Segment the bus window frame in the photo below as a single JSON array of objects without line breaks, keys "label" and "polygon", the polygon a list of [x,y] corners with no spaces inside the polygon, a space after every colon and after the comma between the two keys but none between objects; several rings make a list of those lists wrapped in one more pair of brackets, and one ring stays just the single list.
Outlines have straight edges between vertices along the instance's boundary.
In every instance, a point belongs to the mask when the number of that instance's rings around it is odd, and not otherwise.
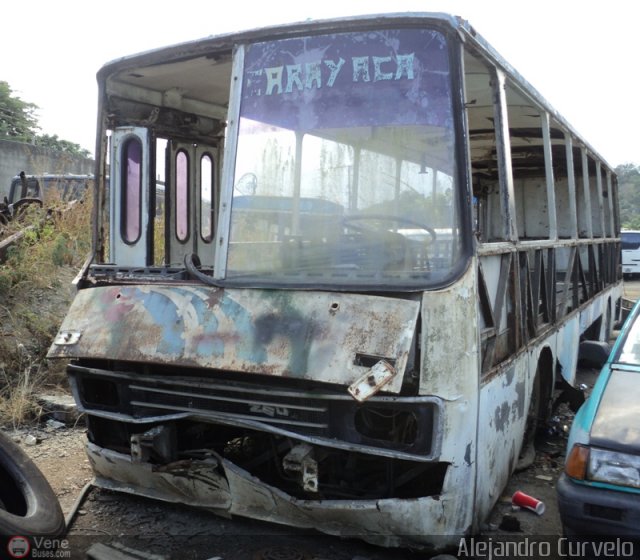
[{"label": "bus window frame", "polygon": [[[320,282],[315,287],[328,290],[395,291],[419,292],[428,289],[438,289],[456,282],[463,276],[471,264],[474,242],[471,220],[472,213],[470,183],[467,179],[469,166],[468,154],[466,148],[467,133],[464,112],[462,45],[457,34],[442,22],[432,21],[427,27],[415,25],[398,25],[398,29],[410,28],[431,29],[442,34],[446,41],[450,72],[451,108],[453,117],[454,153],[453,180],[456,199],[457,225],[459,229],[459,258],[446,279],[439,282],[425,283],[419,285],[399,283],[390,286],[382,282],[378,284],[352,283],[345,284]],[[233,77],[231,86],[226,145],[224,155],[221,200],[232,201],[234,178],[241,112],[246,46],[248,42],[237,46],[233,59]],[[221,286],[242,287],[249,285],[270,288],[308,288],[309,284],[268,280],[244,279],[239,276],[227,277],[228,248],[230,240],[232,204],[221,205],[217,238],[218,246],[214,268],[214,278]],[[339,31],[347,33],[353,30]]]}]

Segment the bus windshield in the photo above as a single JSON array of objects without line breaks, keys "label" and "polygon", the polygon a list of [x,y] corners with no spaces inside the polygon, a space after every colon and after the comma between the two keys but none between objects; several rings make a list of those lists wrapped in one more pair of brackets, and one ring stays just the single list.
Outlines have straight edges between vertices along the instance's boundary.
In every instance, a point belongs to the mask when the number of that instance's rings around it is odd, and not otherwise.
[{"label": "bus windshield", "polygon": [[427,286],[445,283],[461,266],[459,195],[456,182],[451,77],[446,37],[436,30],[406,29],[299,37],[253,44],[246,48],[226,272],[226,278],[286,284],[400,286]]}]

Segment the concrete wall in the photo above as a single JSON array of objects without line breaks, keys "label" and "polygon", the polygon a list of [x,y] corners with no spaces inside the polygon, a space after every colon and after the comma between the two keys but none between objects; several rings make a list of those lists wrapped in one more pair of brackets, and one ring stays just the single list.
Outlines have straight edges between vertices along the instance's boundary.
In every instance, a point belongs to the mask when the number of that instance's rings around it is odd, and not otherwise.
[{"label": "concrete wall", "polygon": [[13,177],[23,170],[26,174],[59,173],[90,174],[94,172],[94,160],[71,155],[40,148],[26,143],[14,142],[6,140],[0,140],[0,199],[7,194]]}]

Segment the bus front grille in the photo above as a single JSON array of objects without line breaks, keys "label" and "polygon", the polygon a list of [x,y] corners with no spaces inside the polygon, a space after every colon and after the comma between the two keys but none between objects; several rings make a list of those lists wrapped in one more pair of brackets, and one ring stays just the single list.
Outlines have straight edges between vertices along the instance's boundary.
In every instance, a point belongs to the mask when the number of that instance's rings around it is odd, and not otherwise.
[{"label": "bus front grille", "polygon": [[150,424],[170,419],[195,418],[199,421],[230,426],[237,426],[295,437],[322,439],[336,446],[346,445],[374,453],[380,451],[391,456],[401,456],[431,460],[437,453],[440,439],[438,432],[442,405],[439,398],[431,397],[374,396],[365,403],[358,403],[341,387],[296,386],[295,380],[280,379],[275,383],[255,376],[235,376],[229,372],[193,371],[179,375],[174,371],[140,369],[134,364],[118,364],[118,368],[72,363],[67,368],[78,404],[90,415],[116,419],[129,424]]}]

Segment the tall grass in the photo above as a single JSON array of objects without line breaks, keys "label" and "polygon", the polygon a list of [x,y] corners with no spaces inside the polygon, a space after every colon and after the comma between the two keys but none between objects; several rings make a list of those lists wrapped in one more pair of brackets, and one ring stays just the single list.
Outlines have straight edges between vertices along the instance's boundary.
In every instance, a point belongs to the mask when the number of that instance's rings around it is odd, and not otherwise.
[{"label": "tall grass", "polygon": [[86,198],[71,205],[61,201],[49,202],[46,209],[30,207],[20,220],[9,224],[11,230],[32,226],[20,243],[9,250],[7,260],[0,265],[0,424],[18,425],[38,416],[37,394],[54,386],[65,385],[64,364],[46,363],[45,356],[72,298],[71,280],[84,261],[91,247],[91,201]]},{"label": "tall grass", "polygon": [[44,379],[41,363],[37,363],[23,344],[17,343],[14,352],[9,352],[9,361],[0,362],[0,383],[2,387],[0,394],[0,423],[5,424],[10,424],[14,429],[27,421],[39,417],[39,409],[36,399],[36,395]]}]

